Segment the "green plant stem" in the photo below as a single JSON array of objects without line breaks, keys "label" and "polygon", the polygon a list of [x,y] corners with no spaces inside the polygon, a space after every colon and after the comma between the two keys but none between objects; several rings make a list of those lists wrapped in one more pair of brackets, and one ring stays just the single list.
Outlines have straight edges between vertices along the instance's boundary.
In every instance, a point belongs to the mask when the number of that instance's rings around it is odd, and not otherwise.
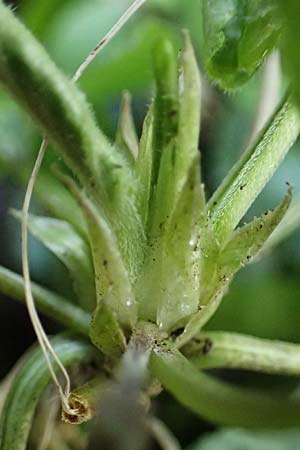
[{"label": "green plant stem", "polygon": [[254,144],[248,149],[245,152],[226,177],[208,203],[210,218],[218,240],[222,244],[227,240],[229,235],[237,225],[266,184],[270,179],[292,146],[299,134],[300,130],[300,116],[297,109],[289,99],[279,107]]},{"label": "green plant stem", "polygon": [[[32,291],[39,311],[62,324],[68,328],[85,336],[88,336],[91,317],[88,313],[73,304],[61,296],[40,286],[35,283],[32,283]],[[24,286],[24,282],[22,277],[7,269],[0,266],[0,291],[4,294],[20,302],[25,303]]]},{"label": "green plant stem", "polygon": [[152,352],[150,368],[152,373],[161,383],[169,391],[185,406],[196,413],[212,422],[227,426],[251,428],[286,428],[299,425],[300,399],[295,397],[272,392],[267,393],[251,389],[238,387],[218,380],[200,371],[187,360],[179,351],[172,348],[163,349],[159,348]]},{"label": "green plant stem", "polygon": [[[16,375],[8,393],[1,416],[0,423],[0,450],[25,450],[29,432],[35,409],[40,396],[48,384],[51,380],[51,376],[40,348],[34,348],[29,353],[24,363]],[[61,336],[52,339],[51,343],[57,355],[65,366],[77,363],[87,362],[91,360],[96,356],[93,347],[86,342],[77,339],[73,337],[65,337]]]},{"label": "green plant stem", "polygon": [[300,374],[300,345],[264,339],[232,333],[222,332],[203,332],[196,336],[196,338],[182,350],[194,365],[201,369],[220,368],[227,368],[244,369],[263,372],[299,376]]}]

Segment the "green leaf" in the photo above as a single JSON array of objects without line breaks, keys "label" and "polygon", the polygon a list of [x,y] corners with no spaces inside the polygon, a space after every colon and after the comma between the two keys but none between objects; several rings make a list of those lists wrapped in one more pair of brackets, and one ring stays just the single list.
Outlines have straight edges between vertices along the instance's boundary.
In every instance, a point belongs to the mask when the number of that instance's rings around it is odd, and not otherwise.
[{"label": "green leaf", "polygon": [[179,80],[179,109],[178,138],[176,156],[174,167],[175,175],[177,179],[177,192],[181,192],[182,188],[186,181],[189,172],[190,166],[194,161],[199,152],[198,144],[199,143],[201,112],[201,83],[200,74],[196,57],[188,31],[184,31],[183,35],[184,43],[181,55],[179,70],[180,71]]},{"label": "green leaf", "polygon": [[300,434],[298,429],[294,429],[283,431],[279,430],[265,431],[249,431],[234,429],[228,429],[212,433],[203,438],[197,443],[189,447],[188,450],[242,450],[270,450],[298,450],[299,444]]},{"label": "green leaf", "polygon": [[209,223],[202,225],[200,236],[200,310],[190,320],[186,325],[183,333],[177,338],[176,343],[178,349],[196,335],[212,316],[218,308],[232,278],[239,269],[251,261],[258,253],[284,216],[289,206],[291,199],[291,191],[290,190],[283,201],[275,210],[267,212],[260,217],[255,219],[250,223],[238,229],[232,234],[230,239],[222,250],[215,240]]},{"label": "green leaf", "polygon": [[190,342],[182,349],[186,357],[196,366],[201,369],[221,368],[242,369],[272,374],[292,375],[299,376],[300,370],[300,345],[272,340],[263,339],[241,334],[216,331],[217,332],[201,332]]},{"label": "green leaf", "polygon": [[151,222],[150,227],[152,235],[159,234],[159,225],[171,212],[174,207],[173,190],[173,169],[178,129],[178,84],[177,61],[174,48],[170,41],[165,41],[157,43],[154,54],[154,64],[156,84],[156,95],[154,103],[153,130],[152,177],[151,207],[150,214]]},{"label": "green leaf", "polygon": [[[39,347],[35,348],[28,353],[24,363],[16,374],[10,387],[0,419],[0,450],[25,450],[30,429],[37,403],[45,388],[51,381],[51,376],[43,355]],[[59,336],[50,341],[58,357],[65,366],[92,361],[95,356],[93,347],[89,344],[73,337],[63,337]]]},{"label": "green leaf", "polygon": [[61,178],[70,189],[77,199],[84,213],[88,227],[91,248],[93,257],[96,285],[97,302],[100,306],[109,299],[109,308],[119,322],[126,328],[132,328],[136,321],[136,303],[129,276],[123,262],[116,238],[104,217],[100,213],[90,199],[79,189],[74,181],[69,177],[64,175],[60,175]]},{"label": "green leaf", "polygon": [[171,329],[181,324],[182,320],[186,321],[188,317],[197,311],[200,299],[199,264],[199,230],[198,226],[199,220],[204,203],[203,186],[200,185],[200,170],[199,157],[196,157],[191,166],[188,178],[184,186],[173,216],[167,226],[165,232],[162,228],[162,235],[156,253],[156,259],[161,261],[160,274],[157,280],[157,284],[161,290],[157,293],[159,300],[157,315],[157,322],[162,329]]},{"label": "green leaf", "polygon": [[265,393],[246,388],[241,388],[218,380],[198,370],[177,350],[166,346],[152,351],[150,369],[152,373],[175,398],[192,411],[214,423],[230,426],[253,428],[286,428],[298,425],[298,414],[300,402],[296,397],[290,397],[273,392]]},{"label": "green leaf", "polygon": [[120,113],[118,127],[115,141],[117,148],[121,150],[128,161],[131,166],[138,155],[138,139],[136,131],[132,114],[131,105],[131,98],[130,93],[126,92],[123,94]]},{"label": "green leaf", "polygon": [[51,60],[43,48],[15,17],[10,9],[0,3],[0,81],[4,86],[29,113],[35,122],[54,145],[81,183],[99,204],[105,212],[117,235],[120,246],[120,250],[131,276],[135,277],[143,258],[144,235],[141,221],[136,211],[135,194],[138,186],[135,178],[129,170],[122,155],[118,152],[114,152],[111,145],[97,126],[88,104],[83,95],[73,82],[66,79]]},{"label": "green leaf", "polygon": [[213,2],[209,0],[203,0],[203,21],[206,50],[206,69],[210,77],[224,89],[233,89],[239,87],[249,80],[262,63],[265,58],[278,44],[281,27],[281,22],[278,18],[276,4],[273,0],[217,0]]},{"label": "green leaf", "polygon": [[93,344],[103,353],[111,359],[118,359],[126,347],[126,339],[115,316],[110,307],[110,296],[108,293],[108,297],[98,304],[94,312],[90,328],[90,337]]},{"label": "green leaf", "polygon": [[[95,308],[96,302],[96,296],[94,276],[94,271],[91,253],[89,246],[70,224],[64,221],[46,217],[37,216],[30,214],[28,220],[29,231],[38,239],[53,253],[63,262],[68,269],[73,282],[74,290],[77,295],[80,305],[85,309],[91,311]],[[13,210],[12,213],[17,219],[21,220],[22,216],[20,212]]]},{"label": "green leaf", "polygon": [[[70,329],[85,336],[88,336],[91,317],[87,312],[76,306],[66,299],[58,294],[48,290],[31,281],[31,286],[37,309],[42,313]],[[0,289],[1,293],[22,303],[25,303],[24,284],[23,278],[15,273],[5,268],[0,266]]]},{"label": "green leaf", "polygon": [[199,231],[198,224],[204,201],[203,188],[200,183],[200,176],[199,157],[196,157],[190,168],[189,175],[182,192],[173,215],[165,222],[160,223],[160,236],[153,240],[150,244],[143,271],[136,287],[136,294],[139,301],[139,312],[144,319],[155,321],[161,329],[169,330],[186,321],[189,316],[197,311],[199,302]]},{"label": "green leaf", "polygon": [[233,234],[221,253],[219,261],[219,270],[218,275],[220,280],[226,284],[240,268],[247,264],[255,257],[282,219],[286,213],[291,201],[291,192],[290,190],[280,205],[272,211],[266,211],[262,216],[255,219],[251,222],[236,230]]},{"label": "green leaf", "polygon": [[201,85],[199,71],[195,55],[188,33],[184,32],[184,44],[179,67],[180,73],[179,82],[177,78],[177,66],[172,47],[166,44],[159,49],[156,64],[156,75],[157,93],[155,101],[153,139],[153,145],[154,157],[152,182],[154,186],[151,208],[152,221],[151,234],[154,238],[159,235],[161,223],[166,222],[172,216],[189,176],[189,169],[199,155],[198,147],[200,127]]},{"label": "green leaf", "polygon": [[245,151],[240,159],[231,170],[213,195],[208,204],[210,219],[217,239],[221,246],[225,244],[232,232],[276,170],[294,143],[300,132],[300,117],[296,107],[289,101],[282,104],[274,114],[269,123],[262,132],[255,144]]},{"label": "green leaf", "polygon": [[152,173],[153,147],[153,121],[154,107],[152,103],[144,121],[141,139],[140,139],[138,155],[135,166],[139,182],[140,188],[137,193],[137,207],[145,229],[147,229],[147,226],[149,215],[150,200],[152,191]]}]

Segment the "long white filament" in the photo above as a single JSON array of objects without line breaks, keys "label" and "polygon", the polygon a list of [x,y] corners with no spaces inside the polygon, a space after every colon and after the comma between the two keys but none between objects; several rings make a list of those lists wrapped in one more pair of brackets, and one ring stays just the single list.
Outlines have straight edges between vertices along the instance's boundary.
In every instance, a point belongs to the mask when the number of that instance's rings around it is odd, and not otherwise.
[{"label": "long white filament", "polygon": [[[22,212],[22,263],[26,304],[30,318],[40,346],[44,355],[52,378],[58,390],[63,410],[69,414],[76,414],[76,410],[71,409],[68,402],[70,392],[70,379],[68,373],[53,349],[44,330],[36,310],[34,299],[32,294],[30,276],[28,249],[28,216],[32,194],[37,177],[48,145],[48,138],[44,137],[26,190]],[[79,67],[72,79],[76,83],[83,73],[100,52],[114,37],[134,14],[147,0],[135,0],[132,4],[104,37],[97,45]],[[50,358],[51,355],[65,378],[65,389],[62,388]]]}]

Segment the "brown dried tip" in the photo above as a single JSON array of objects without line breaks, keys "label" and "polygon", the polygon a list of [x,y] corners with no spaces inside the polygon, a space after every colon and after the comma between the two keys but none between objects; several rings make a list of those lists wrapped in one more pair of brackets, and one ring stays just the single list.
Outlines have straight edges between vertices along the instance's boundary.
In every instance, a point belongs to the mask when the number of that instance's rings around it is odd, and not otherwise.
[{"label": "brown dried tip", "polygon": [[69,404],[70,408],[74,411],[74,414],[67,413],[63,409],[62,414],[62,420],[67,423],[72,424],[78,425],[91,420],[94,414],[92,409],[87,400],[81,396],[71,392],[69,399]]}]

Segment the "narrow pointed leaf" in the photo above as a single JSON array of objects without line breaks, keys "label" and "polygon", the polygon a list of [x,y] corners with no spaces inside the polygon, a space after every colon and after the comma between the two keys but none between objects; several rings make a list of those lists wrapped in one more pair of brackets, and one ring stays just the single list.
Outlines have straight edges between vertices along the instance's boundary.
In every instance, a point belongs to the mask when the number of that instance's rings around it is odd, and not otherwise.
[{"label": "narrow pointed leaf", "polygon": [[[10,387],[0,419],[0,450],[25,450],[27,447],[27,441],[36,406],[40,397],[47,386],[51,381],[51,376],[44,357],[40,348],[34,348],[28,353],[25,361],[18,371]],[[67,367],[73,364],[83,363],[87,363],[96,357],[92,346],[86,342],[81,341],[73,337],[57,337],[51,340],[55,352],[62,363]]]},{"label": "narrow pointed leaf", "polygon": [[264,393],[250,389],[237,387],[218,380],[198,370],[178,351],[171,348],[169,349],[157,349],[152,352],[150,368],[152,373],[163,385],[171,393],[184,405],[195,413],[212,422],[228,426],[234,426],[246,428],[285,428],[297,426],[300,403],[299,398],[277,393]]},{"label": "narrow pointed leaf", "polygon": [[95,207],[91,200],[79,189],[72,179],[64,176],[64,180],[76,197],[83,210],[88,226],[91,247],[92,251],[96,281],[96,287],[97,301],[100,305],[109,297],[109,307],[116,318],[124,327],[132,327],[136,321],[136,307],[135,298],[133,293],[129,275],[124,265],[115,236],[108,224],[106,220]]},{"label": "narrow pointed leaf", "polygon": [[160,222],[166,222],[173,212],[176,202],[174,195],[174,186],[175,178],[174,167],[176,155],[176,146],[178,131],[178,111],[179,107],[178,88],[178,75],[177,60],[173,46],[169,41],[165,41],[156,46],[154,61],[156,84],[157,88],[154,106],[153,139],[152,191],[151,200],[151,210],[150,215],[151,221],[150,228],[152,237],[157,237],[160,233]]},{"label": "narrow pointed leaf", "polygon": [[[45,315],[58,322],[64,326],[78,333],[88,336],[89,327],[91,318],[87,312],[73,304],[62,296],[43,287],[31,281],[31,286],[36,305],[38,310]],[[0,292],[7,296],[24,304],[25,304],[24,281],[21,276],[5,268],[0,266]]]},{"label": "narrow pointed leaf", "polygon": [[291,190],[289,192],[279,206],[274,211],[268,211],[260,217],[255,219],[251,222],[236,230],[233,234],[230,240],[222,250],[219,263],[219,268],[220,272],[219,277],[223,279],[224,277],[228,282],[240,268],[250,262],[252,258],[256,256],[259,251],[280,222],[286,213],[291,201]]},{"label": "narrow pointed leaf", "polygon": [[[95,308],[96,302],[96,294],[94,276],[94,271],[91,253],[89,246],[70,224],[64,221],[59,220],[47,217],[36,216],[31,214],[28,220],[29,231],[38,239],[53,253],[60,259],[67,268],[73,281],[74,290],[77,295],[80,305],[85,309],[91,311]],[[13,215],[20,220],[22,216],[20,212],[13,210]]]},{"label": "narrow pointed leaf", "polygon": [[276,170],[299,135],[300,129],[300,116],[295,106],[288,100],[283,103],[274,114],[269,123],[258,138],[257,142],[246,151],[232,169],[209,201],[209,207],[210,219],[218,241],[221,244],[225,243],[232,232]]},{"label": "narrow pointed leaf", "polygon": [[[156,188],[154,192],[153,203],[153,216],[152,233],[154,237],[158,234],[161,222],[167,222],[174,212],[184,186],[188,180],[190,167],[196,159],[199,153],[198,148],[200,125],[201,87],[200,76],[194,51],[188,33],[184,31],[184,44],[180,62],[180,75],[178,83],[176,67],[172,68],[174,80],[169,83],[169,91],[165,92],[160,90],[160,79],[164,76],[163,72],[164,68],[163,63],[164,59],[172,61],[175,57],[165,54],[157,70],[157,85],[158,85],[156,102],[163,105],[166,99],[174,99],[169,101],[168,108],[164,112],[168,119],[164,138],[161,139],[161,154]],[[161,123],[162,111],[156,109],[156,116],[160,126],[164,127]],[[154,130],[154,138],[161,129]],[[159,141],[159,136],[154,139],[154,143]]]},{"label": "narrow pointed leaf", "polygon": [[131,95],[126,91],[123,95],[122,100],[119,121],[118,128],[115,141],[116,145],[124,155],[130,165],[132,165],[138,154],[138,139],[131,108]]},{"label": "narrow pointed leaf", "polygon": [[181,192],[182,188],[186,181],[189,171],[190,166],[199,152],[198,148],[200,132],[201,94],[201,83],[200,74],[195,53],[191,41],[189,33],[185,30],[183,34],[184,44],[182,51],[179,70],[180,70],[179,83],[179,111],[178,138],[175,165],[174,169],[176,178],[177,192]]},{"label": "narrow pointed leaf", "polygon": [[222,251],[216,242],[208,224],[202,227],[202,235],[200,235],[200,309],[198,313],[192,316],[185,328],[183,333],[177,338],[176,342],[177,348],[181,347],[196,335],[212,316],[218,308],[231,280],[236,272],[243,266],[251,261],[255,255],[256,256],[285,214],[291,201],[291,192],[289,192],[282,202],[274,211],[270,211],[243,227],[234,232],[231,239]]},{"label": "narrow pointed leaf", "polygon": [[263,252],[264,254],[270,250],[296,231],[300,229],[300,194],[294,197],[289,208],[287,212],[280,223],[276,228],[269,238],[265,244],[263,248]]},{"label": "narrow pointed leaf", "polygon": [[156,95],[154,105],[153,143],[154,147],[153,160],[153,171],[152,175],[154,184],[156,184],[158,179],[161,162],[161,158],[169,145],[173,140],[177,133],[178,129],[178,87],[177,60],[173,45],[169,40],[165,40],[156,44],[154,55],[154,69],[156,84]]},{"label": "narrow pointed leaf", "polygon": [[152,190],[152,170],[153,154],[154,150],[153,145],[153,121],[154,107],[151,105],[144,121],[142,134],[140,142],[138,155],[135,166],[140,187],[137,193],[137,206],[145,231],[147,228],[148,219],[149,213],[150,201]]}]

